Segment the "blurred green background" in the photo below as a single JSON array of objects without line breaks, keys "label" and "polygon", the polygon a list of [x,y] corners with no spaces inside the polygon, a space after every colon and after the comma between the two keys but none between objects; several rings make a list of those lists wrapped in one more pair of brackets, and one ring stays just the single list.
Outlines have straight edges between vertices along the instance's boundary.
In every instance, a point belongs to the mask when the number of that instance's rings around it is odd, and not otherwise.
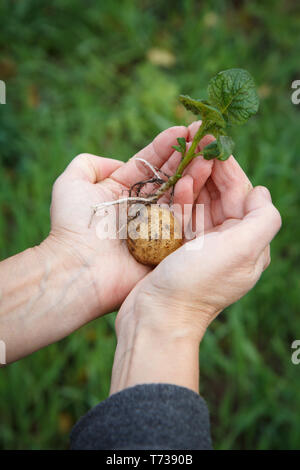
[{"label": "blurred green background", "polygon": [[[113,1],[43,0],[2,1],[0,5],[0,78],[7,84],[7,105],[0,105],[0,257],[4,258],[40,242],[49,232],[49,208],[52,183],[73,157],[83,151],[126,160],[164,129],[175,124],[188,124],[192,118],[177,102],[178,93],[185,93],[204,98],[208,81],[218,71],[233,67],[246,68],[255,77],[261,100],[260,113],[236,134],[236,156],[253,183],[267,185],[283,218],[283,228],[272,245],[272,263],[255,289],[221,315],[208,332],[201,347],[201,390],[211,410],[212,430],[215,447],[221,449],[294,449],[300,446],[300,366],[291,364],[291,342],[300,338],[299,203],[299,156],[300,146],[299,115],[300,107],[291,103],[291,82],[300,78],[299,52],[300,12],[293,0],[252,1],[134,0]],[[74,422],[91,407],[107,396],[115,344],[114,319],[112,315],[93,322],[64,340],[1,370],[0,375],[0,447],[22,449],[67,448],[69,431]]]}]

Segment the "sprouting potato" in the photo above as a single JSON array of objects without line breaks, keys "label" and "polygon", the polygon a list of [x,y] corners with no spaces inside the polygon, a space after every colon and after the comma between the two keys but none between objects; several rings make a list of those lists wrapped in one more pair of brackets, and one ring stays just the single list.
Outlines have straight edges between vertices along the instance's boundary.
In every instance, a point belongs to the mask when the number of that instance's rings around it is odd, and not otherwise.
[{"label": "sprouting potato", "polygon": [[[94,214],[99,208],[126,202],[139,202],[144,203],[131,205],[128,212],[127,245],[131,254],[141,263],[152,266],[159,264],[163,259],[182,245],[182,232],[181,225],[174,217],[168,208],[163,208],[156,203],[165,194],[169,191],[174,195],[174,189],[187,167],[194,158],[201,156],[206,160],[217,160],[224,161],[231,157],[234,146],[234,142],[228,133],[233,126],[243,124],[259,110],[259,99],[253,78],[246,70],[235,68],[222,71],[210,80],[207,90],[208,99],[194,99],[186,95],[180,95],[180,100],[185,108],[201,118],[201,123],[189,146],[184,136],[178,137],[177,144],[171,147],[181,154],[181,159],[174,174],[170,176],[160,169],[153,166],[151,162],[143,158],[135,157],[135,161],[139,160],[150,169],[153,175],[150,179],[135,182],[130,188],[128,197],[100,204],[93,206]],[[199,143],[208,134],[213,135],[216,139],[199,151]],[[154,185],[159,185],[155,192],[148,194],[145,189],[150,182]]]},{"label": "sprouting potato", "polygon": [[154,266],[158,264],[167,256],[181,246],[183,242],[181,226],[179,222],[169,210],[156,204],[147,205],[136,204],[130,207],[128,214],[128,230],[127,245],[130,252],[138,262],[147,265]]}]

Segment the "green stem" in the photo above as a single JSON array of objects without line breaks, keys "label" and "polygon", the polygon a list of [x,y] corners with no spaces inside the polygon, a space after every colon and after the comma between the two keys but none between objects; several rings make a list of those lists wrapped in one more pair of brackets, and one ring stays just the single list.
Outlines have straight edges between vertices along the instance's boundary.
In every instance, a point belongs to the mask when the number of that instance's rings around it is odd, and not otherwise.
[{"label": "green stem", "polygon": [[196,156],[195,151],[201,139],[206,135],[207,131],[206,127],[204,123],[202,123],[194,137],[191,146],[186,154],[178,166],[175,174],[170,177],[159,189],[155,194],[156,200],[160,198],[165,192],[177,183],[177,182],[182,176],[184,170],[191,161]]}]

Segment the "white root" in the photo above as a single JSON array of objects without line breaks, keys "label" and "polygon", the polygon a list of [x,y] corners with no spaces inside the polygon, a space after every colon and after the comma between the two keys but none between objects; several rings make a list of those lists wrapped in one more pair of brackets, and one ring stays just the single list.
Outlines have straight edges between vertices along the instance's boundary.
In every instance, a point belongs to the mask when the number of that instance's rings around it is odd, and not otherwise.
[{"label": "white root", "polygon": [[139,197],[127,197],[112,201],[108,201],[97,204],[98,205],[91,206],[92,208],[95,212],[102,208],[109,206],[115,205],[130,201],[141,202],[150,202],[155,200],[156,198],[156,196],[152,196],[147,198]]},{"label": "white root", "polygon": [[153,166],[151,163],[142,158],[136,158],[134,159],[142,162],[153,172],[153,174],[159,179],[161,179],[161,177],[158,172]]},{"label": "white root", "polygon": [[156,196],[152,196],[152,197],[145,198],[141,197],[127,197],[112,201],[108,201],[92,206],[91,205],[92,211],[92,212],[90,220],[88,226],[90,229],[93,219],[94,215],[98,212],[97,211],[106,207],[119,204],[130,201],[139,202],[151,202],[155,200],[156,200]]},{"label": "white root", "polygon": [[[89,225],[90,228],[92,221],[93,217],[97,212],[99,210],[105,207],[119,204],[124,203],[129,201],[140,202],[151,202],[157,199],[156,196],[146,197],[148,198],[140,197],[127,197],[112,201],[108,201],[100,203],[91,207],[93,211],[91,217]],[[136,158],[134,159],[142,162],[152,171],[155,176],[159,179],[161,178],[159,173],[158,172],[153,166],[153,165],[146,160],[142,158]]]}]

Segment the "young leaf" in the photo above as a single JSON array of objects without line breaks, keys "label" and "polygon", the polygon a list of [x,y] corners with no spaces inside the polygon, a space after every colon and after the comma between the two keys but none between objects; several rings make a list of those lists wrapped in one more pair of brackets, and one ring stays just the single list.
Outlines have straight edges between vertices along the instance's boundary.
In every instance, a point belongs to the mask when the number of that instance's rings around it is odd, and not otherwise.
[{"label": "young leaf", "polygon": [[218,158],[220,151],[216,140],[212,142],[203,148],[203,156],[206,160],[210,160],[216,158]]},{"label": "young leaf", "polygon": [[190,97],[186,95],[180,95],[179,99],[186,109],[192,112],[197,115],[200,115],[203,121],[205,121],[207,126],[211,125],[213,124],[224,128],[226,127],[226,123],[222,115],[218,109],[210,105],[207,101],[203,100],[197,100]]},{"label": "young leaf", "polygon": [[180,137],[176,139],[178,140],[177,141],[179,145],[183,151],[184,153],[186,149],[186,141],[184,137]]},{"label": "young leaf", "polygon": [[220,150],[220,154],[218,157],[218,159],[223,161],[228,159],[232,154],[234,147],[234,142],[232,138],[228,136],[220,136],[217,138],[217,142]]},{"label": "young leaf", "polygon": [[259,105],[259,99],[256,92],[254,80],[246,70],[240,69],[231,69],[218,73],[215,77],[210,80],[208,87],[208,93],[211,103],[219,109],[224,117],[230,122],[234,124],[241,124],[248,120],[253,115],[257,112]]},{"label": "young leaf", "polygon": [[182,157],[184,157],[186,150],[186,142],[185,138],[181,137],[177,138],[178,145],[173,145],[172,148],[174,148],[174,149],[182,154]]},{"label": "young leaf", "polygon": [[226,136],[220,135],[217,139],[208,145],[203,149],[203,157],[208,160],[216,158],[220,160],[224,161],[228,159],[232,153],[234,147],[234,143],[230,136]]}]

